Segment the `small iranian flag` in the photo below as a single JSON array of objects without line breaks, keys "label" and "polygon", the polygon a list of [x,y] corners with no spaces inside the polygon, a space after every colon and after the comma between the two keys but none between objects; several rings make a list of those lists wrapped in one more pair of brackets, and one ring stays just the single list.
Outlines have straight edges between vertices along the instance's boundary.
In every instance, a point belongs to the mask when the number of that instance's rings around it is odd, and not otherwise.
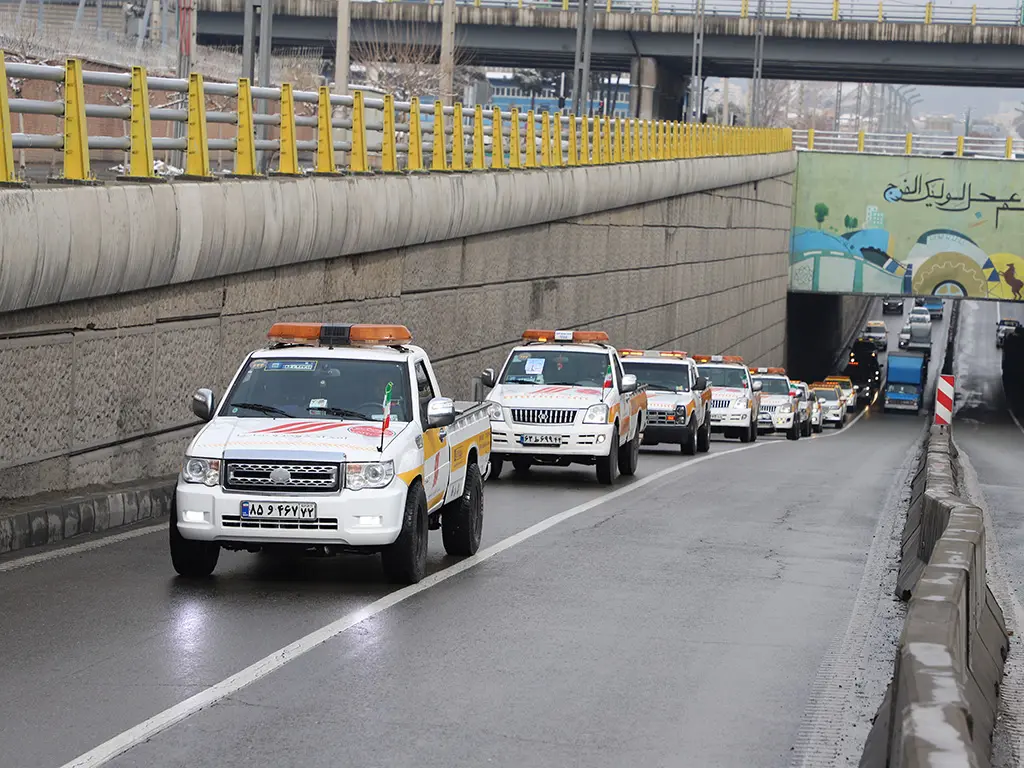
[{"label": "small iranian flag", "polygon": [[603,384],[603,389],[611,389],[613,381],[612,376],[612,368],[610,364],[609,364],[606,370],[605,378]]},{"label": "small iranian flag", "polygon": [[390,414],[391,408],[393,383],[389,382],[386,386],[382,406],[383,411],[382,434],[387,430],[390,424]]}]

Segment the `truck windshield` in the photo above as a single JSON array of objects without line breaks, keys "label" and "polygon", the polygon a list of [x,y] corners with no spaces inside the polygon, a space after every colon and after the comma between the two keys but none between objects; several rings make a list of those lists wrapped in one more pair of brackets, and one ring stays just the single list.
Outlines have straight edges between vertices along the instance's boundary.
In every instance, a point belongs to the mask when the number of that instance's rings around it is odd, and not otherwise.
[{"label": "truck windshield", "polygon": [[740,368],[713,366],[699,366],[698,369],[701,375],[707,378],[710,385],[716,387],[744,389],[748,387],[748,378],[745,370]]},{"label": "truck windshield", "polygon": [[788,395],[790,388],[786,379],[775,377],[755,377],[755,380],[762,381],[762,394],[771,394]]},{"label": "truck windshield", "polygon": [[918,394],[918,389],[917,385],[905,384],[889,383],[886,390],[890,393],[907,394]]},{"label": "truck windshield", "polygon": [[515,350],[506,365],[501,382],[503,384],[550,385],[577,386],[602,386],[609,367],[609,359],[605,352],[591,352],[556,350]]},{"label": "truck windshield", "polygon": [[649,363],[625,360],[623,364],[625,372],[635,374],[639,383],[644,384],[651,390],[670,392],[689,392],[689,366],[685,364],[669,364]]},{"label": "truck windshield", "polygon": [[382,421],[385,389],[391,382],[391,418],[396,421],[410,422],[408,373],[405,365],[386,361],[349,359],[297,358],[251,358],[225,399],[219,415],[243,418],[313,418]]}]

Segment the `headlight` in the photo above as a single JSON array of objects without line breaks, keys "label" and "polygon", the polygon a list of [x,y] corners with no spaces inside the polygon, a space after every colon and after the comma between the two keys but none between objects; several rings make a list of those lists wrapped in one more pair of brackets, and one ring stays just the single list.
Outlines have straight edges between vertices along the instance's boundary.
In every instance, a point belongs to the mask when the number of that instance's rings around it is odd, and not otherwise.
[{"label": "headlight", "polygon": [[732,408],[742,409],[746,409],[750,407],[750,403],[749,399],[744,397],[736,400],[732,403]]},{"label": "headlight", "polygon": [[687,409],[685,405],[681,404],[676,406],[675,411],[677,417],[685,417],[687,414]]},{"label": "headlight", "polygon": [[504,421],[502,407],[497,403],[492,403],[488,405],[487,412],[490,421]]},{"label": "headlight", "polygon": [[182,470],[182,479],[188,483],[203,483],[211,488],[219,484],[221,460],[211,459],[186,457]]},{"label": "headlight", "polygon": [[395,475],[393,461],[384,462],[346,463],[346,488],[350,490],[358,490],[366,488],[382,488],[387,486],[393,479]]},{"label": "headlight", "polygon": [[609,410],[607,405],[603,403],[599,403],[589,407],[586,412],[583,421],[586,424],[602,424],[607,423]]},{"label": "headlight", "polygon": [[781,414],[787,414],[792,412],[792,405],[788,404],[784,404],[777,407],[777,412]]}]

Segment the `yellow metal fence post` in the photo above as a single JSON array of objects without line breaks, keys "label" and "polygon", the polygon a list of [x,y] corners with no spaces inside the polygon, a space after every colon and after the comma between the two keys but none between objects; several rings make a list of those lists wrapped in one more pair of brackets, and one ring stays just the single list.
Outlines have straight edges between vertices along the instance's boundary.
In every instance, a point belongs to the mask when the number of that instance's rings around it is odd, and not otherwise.
[{"label": "yellow metal fence post", "polygon": [[[64,153],[63,168],[63,178],[72,181],[89,181],[93,180],[90,164],[84,90],[81,61],[67,58],[65,70],[65,100],[63,149]],[[8,87],[5,80],[0,86]]]},{"label": "yellow metal fence post", "polygon": [[330,90],[328,86],[320,86],[318,90],[317,131],[317,150],[315,170],[317,174],[333,174],[337,172],[333,140],[332,119],[332,109],[330,101]]},{"label": "yellow metal fence post", "polygon": [[932,24],[933,7],[933,2],[928,2],[925,6],[925,24]]},{"label": "yellow metal fence post", "polygon": [[832,21],[838,21],[839,17],[839,0],[833,0],[832,13]]},{"label": "yellow metal fence post", "polygon": [[511,169],[522,169],[521,150],[520,121],[519,109],[513,106],[510,111],[509,165],[507,166]]},{"label": "yellow metal fence post", "polygon": [[301,175],[298,159],[293,87],[291,83],[282,83],[281,88],[280,121],[280,146],[278,172],[284,175]]},{"label": "yellow metal fence post", "polygon": [[186,175],[195,178],[211,178],[207,133],[204,81],[202,74],[192,73],[189,78],[188,102],[187,111],[188,116],[186,161]]},{"label": "yellow metal fence post", "polygon": [[503,134],[503,120],[501,111],[499,107],[494,107],[492,121],[492,151],[491,168],[501,170],[505,168]]},{"label": "yellow metal fence post", "polygon": [[[7,79],[4,52],[0,49],[0,184],[17,184],[21,183],[15,172],[14,157],[12,140],[13,128],[11,121],[7,88]],[[152,165],[150,165],[150,173],[152,173]]]},{"label": "yellow metal fence post", "polygon": [[550,129],[549,112],[545,109],[541,114],[541,167],[550,167],[552,163],[551,152],[551,140]]},{"label": "yellow metal fence post", "polygon": [[474,108],[473,139],[473,150],[471,164],[472,170],[485,170],[485,154],[484,131],[483,113],[482,106],[478,104]]},{"label": "yellow metal fence post", "polygon": [[241,176],[256,176],[256,160],[253,109],[250,81],[246,78],[240,78],[237,85],[237,126],[234,159],[234,175]]},{"label": "yellow metal fence post", "polygon": [[355,90],[353,94],[351,148],[349,155],[349,170],[353,173],[365,173],[369,171],[365,120],[364,96],[361,90]]},{"label": "yellow metal fence post", "polygon": [[432,156],[431,171],[448,171],[446,148],[446,137],[443,106],[442,101],[436,100],[434,107],[433,133],[432,140]]},{"label": "yellow metal fence post", "polygon": [[527,115],[526,140],[526,154],[524,166],[529,169],[536,168],[538,164],[537,159],[536,117],[534,110],[528,110]]},{"label": "yellow metal fence post", "polygon": [[[129,178],[156,178],[154,167],[154,158],[147,76],[145,67],[133,66],[132,70],[130,142]],[[5,123],[9,125],[9,113],[4,112],[7,103],[6,80],[2,62],[2,52],[0,52],[0,105],[0,131]],[[4,158],[0,155],[0,181],[4,181]]]},{"label": "yellow metal fence post", "polygon": [[421,116],[419,98],[414,96],[410,100],[409,123],[409,144],[407,154],[406,170],[412,172],[418,172],[423,170],[422,136]]},{"label": "yellow metal fence post", "polygon": [[452,164],[451,166],[453,171],[466,171],[465,156],[465,141],[463,121],[463,109],[461,103],[457,102],[454,104],[453,125],[452,156]]},{"label": "yellow metal fence post", "polygon": [[562,142],[562,114],[559,112],[551,116],[553,138],[552,151],[554,154],[554,165],[558,167],[564,166],[564,160]]},{"label": "yellow metal fence post", "polygon": [[613,129],[612,156],[612,162],[617,164],[623,162],[622,143],[622,118],[616,118]]},{"label": "yellow metal fence post", "polygon": [[865,138],[865,132],[862,130],[858,132],[857,143],[857,152],[864,152]]},{"label": "yellow metal fence post", "polygon": [[386,173],[394,173],[398,171],[397,150],[397,143],[395,123],[396,119],[395,114],[394,96],[387,93],[384,97],[383,132],[382,137],[382,153],[381,170]]},{"label": "yellow metal fence post", "polygon": [[972,5],[971,18],[971,25],[973,26],[977,24],[977,5]]},{"label": "yellow metal fence post", "polygon": [[787,0],[786,7],[786,14],[785,16],[786,20],[791,20],[792,0]]},{"label": "yellow metal fence post", "polygon": [[964,152],[964,136],[957,136],[956,151],[956,157],[962,157]]},{"label": "yellow metal fence post", "polygon": [[1013,155],[1013,139],[1011,136],[1007,136],[1005,143],[1005,148],[1004,157],[1007,159],[1012,159]]},{"label": "yellow metal fence post", "polygon": [[568,120],[568,165],[573,168],[579,164],[579,151],[577,137],[577,119],[575,115],[569,115]]},{"label": "yellow metal fence post", "polygon": [[610,116],[606,114],[603,120],[603,157],[605,165],[613,162],[612,147],[612,122]]},{"label": "yellow metal fence post", "polygon": [[905,139],[905,155],[911,155],[913,151],[913,137],[912,133],[907,133]]},{"label": "yellow metal fence post", "polygon": [[807,150],[814,150],[814,128],[809,128],[807,132]]},{"label": "yellow metal fence post", "polygon": [[589,129],[589,118],[584,115],[581,119],[581,130],[580,153],[579,161],[580,165],[591,165]]},{"label": "yellow metal fence post", "polygon": [[740,17],[744,19],[748,17],[748,0],[741,0],[741,10]]}]

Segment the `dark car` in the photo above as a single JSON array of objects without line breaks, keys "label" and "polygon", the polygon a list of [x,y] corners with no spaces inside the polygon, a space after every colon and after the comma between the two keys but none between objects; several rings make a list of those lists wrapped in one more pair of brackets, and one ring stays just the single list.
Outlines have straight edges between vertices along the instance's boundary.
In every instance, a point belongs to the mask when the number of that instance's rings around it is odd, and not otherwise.
[{"label": "dark car", "polygon": [[887,296],[883,298],[882,305],[883,314],[902,314],[904,310],[904,299],[900,297]]},{"label": "dark car", "polygon": [[857,389],[858,405],[871,402],[881,386],[881,365],[878,359],[877,349],[873,341],[866,339],[858,339],[852,346],[845,373],[853,382]]}]

